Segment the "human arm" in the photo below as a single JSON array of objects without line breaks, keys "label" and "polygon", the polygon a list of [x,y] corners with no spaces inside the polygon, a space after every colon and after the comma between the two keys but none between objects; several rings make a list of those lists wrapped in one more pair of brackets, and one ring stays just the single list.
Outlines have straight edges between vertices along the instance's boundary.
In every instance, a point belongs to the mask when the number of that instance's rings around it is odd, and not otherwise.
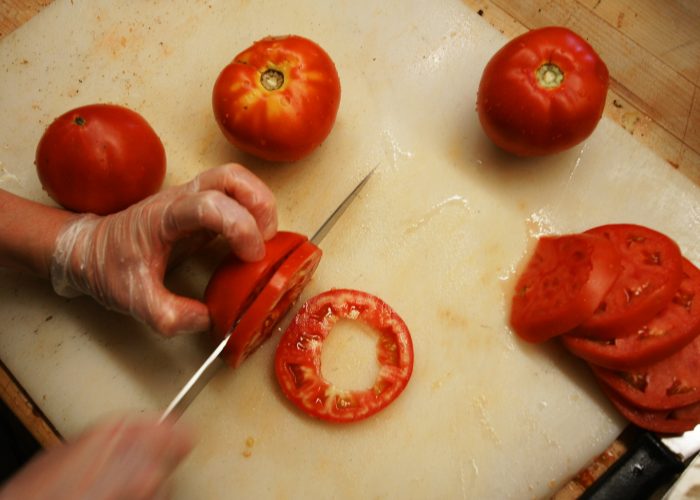
[{"label": "human arm", "polygon": [[88,214],[78,215],[30,202],[4,192],[0,228],[0,263],[50,277],[57,292],[64,295],[85,293],[110,309],[129,314],[146,323],[165,336],[208,330],[210,321],[207,307],[199,301],[175,295],[164,287],[163,278],[173,246],[181,240],[208,234],[219,234],[227,240],[233,252],[244,260],[256,260],[264,256],[264,241],[275,235],[277,228],[276,204],[273,194],[257,177],[240,165],[230,164],[206,171],[187,183],[164,190],[118,213],[102,217]]}]

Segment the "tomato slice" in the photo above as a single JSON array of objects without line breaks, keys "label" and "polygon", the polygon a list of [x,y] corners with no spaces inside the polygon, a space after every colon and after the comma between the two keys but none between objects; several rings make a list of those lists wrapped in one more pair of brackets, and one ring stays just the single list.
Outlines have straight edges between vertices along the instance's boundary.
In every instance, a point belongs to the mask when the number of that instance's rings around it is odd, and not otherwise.
[{"label": "tomato slice", "polygon": [[231,338],[223,352],[222,356],[231,367],[237,367],[270,336],[274,327],[280,318],[289,310],[311,278],[317,267],[322,255],[321,250],[311,242],[305,241],[288,256],[282,263],[242,315],[239,323],[233,331]]},{"label": "tomato slice", "polygon": [[268,281],[276,269],[289,254],[307,240],[306,236],[297,233],[281,231],[265,243],[266,251],[265,256],[262,260],[255,262],[244,262],[240,260],[233,254],[225,258],[212,275],[205,291],[204,298],[209,310],[212,321],[212,333],[215,339],[221,340],[227,334],[229,329],[237,319],[241,311],[245,309]]},{"label": "tomato slice", "polygon": [[682,273],[682,257],[678,245],[667,236],[644,226],[629,224],[611,224],[590,229],[585,233],[601,236],[611,241],[621,256],[622,269],[619,276],[591,318],[584,322],[579,329],[579,334],[600,338],[613,338],[624,332],[632,333],[634,329],[653,319],[670,301],[680,285]]},{"label": "tomato slice", "polygon": [[620,266],[619,256],[610,242],[598,236],[582,234],[573,234],[561,236],[547,236],[539,239],[533,255],[517,282],[512,303],[510,322],[517,334],[529,342],[540,342],[568,331],[579,325],[593,314],[619,274]]},{"label": "tomato slice", "polygon": [[593,365],[590,366],[597,378],[633,405],[638,407],[650,409],[673,409],[700,401],[700,336],[696,336],[694,340],[675,353],[657,362],[647,366],[630,370],[611,370]]},{"label": "tomato slice", "polygon": [[[413,369],[413,348],[410,333],[405,323],[393,309],[379,298],[364,292],[345,289],[334,289],[313,297],[304,304],[283,336],[277,349],[275,363],[276,375],[283,392],[290,401],[312,417],[334,422],[352,422],[369,417],[384,408],[397,398],[407,385]],[[378,332],[377,357],[380,366],[379,375],[372,387],[366,390],[343,390],[330,383],[321,375],[321,352],[324,340],[341,317],[363,322]]]},{"label": "tomato slice", "polygon": [[679,434],[692,429],[700,422],[700,403],[696,403],[672,410],[654,410],[639,408],[632,405],[627,401],[609,388],[603,386],[603,391],[618,410],[626,419],[641,428],[654,432],[666,434]]},{"label": "tomato slice", "polygon": [[683,271],[681,284],[670,303],[654,319],[640,327],[633,327],[631,333],[623,332],[620,337],[608,340],[589,339],[571,334],[566,334],[561,337],[566,348],[574,354],[591,363],[613,370],[628,370],[656,362],[674,353],[700,334],[700,270],[688,260],[683,257]]}]

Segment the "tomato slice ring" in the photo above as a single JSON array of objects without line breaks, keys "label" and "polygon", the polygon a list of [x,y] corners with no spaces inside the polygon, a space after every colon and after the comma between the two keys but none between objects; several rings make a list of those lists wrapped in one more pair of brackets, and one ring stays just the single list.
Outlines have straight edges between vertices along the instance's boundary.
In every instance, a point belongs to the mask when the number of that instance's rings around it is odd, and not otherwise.
[{"label": "tomato slice ring", "polygon": [[626,419],[640,428],[659,433],[668,434],[679,434],[692,429],[700,422],[700,403],[696,403],[672,410],[652,410],[635,407],[608,387],[603,386],[602,390],[617,409]]},{"label": "tomato slice ring", "polygon": [[667,236],[644,226],[629,224],[611,224],[590,229],[585,233],[601,236],[611,241],[621,256],[622,269],[620,275],[611,288],[592,317],[582,324],[578,333],[583,335],[606,339],[618,336],[621,331],[629,332],[654,318],[669,302],[680,285],[682,274],[682,257],[678,245]]},{"label": "tomato slice ring", "polygon": [[222,355],[229,365],[234,368],[239,366],[249,355],[268,339],[280,317],[288,311],[311,279],[317,267],[322,255],[321,250],[311,242],[305,241],[285,259],[261,291],[243,313]]},{"label": "tomato slice ring", "polygon": [[668,306],[653,319],[640,327],[634,327],[631,333],[622,332],[619,338],[604,340],[589,339],[571,334],[566,334],[561,337],[566,348],[574,354],[590,363],[614,370],[628,370],[657,362],[682,348],[700,333],[700,270],[688,260],[683,258],[683,277],[679,288]]},{"label": "tomato slice ring", "polygon": [[233,254],[225,258],[215,271],[210,279],[204,294],[204,300],[208,307],[212,321],[212,335],[218,342],[224,337],[239,315],[252,301],[269,280],[273,273],[290,253],[306,241],[307,237],[297,233],[280,231],[265,244],[266,250],[265,258],[256,262],[244,262],[240,260]]},{"label": "tomato slice ring", "polygon": [[512,303],[510,322],[517,334],[526,341],[540,342],[564,333],[579,325],[593,314],[619,274],[620,266],[619,256],[609,241],[597,236],[582,234],[573,234],[561,236],[547,236],[539,239],[533,255],[517,282]]},{"label": "tomato slice ring", "polygon": [[[275,365],[276,376],[283,392],[290,401],[310,416],[333,422],[350,422],[367,418],[384,408],[397,398],[407,385],[413,370],[413,348],[410,333],[405,323],[394,310],[379,298],[364,292],[345,289],[334,289],[318,295],[306,302],[283,335],[276,352]],[[377,357],[380,367],[378,376],[372,387],[366,390],[343,390],[330,383],[321,375],[321,352],[323,343],[333,327],[341,317],[363,322],[378,332]]]},{"label": "tomato slice ring", "polygon": [[637,407],[658,410],[673,409],[700,401],[700,336],[696,336],[694,340],[672,355],[645,367],[624,371],[618,371],[590,365],[597,378],[630,403]]}]

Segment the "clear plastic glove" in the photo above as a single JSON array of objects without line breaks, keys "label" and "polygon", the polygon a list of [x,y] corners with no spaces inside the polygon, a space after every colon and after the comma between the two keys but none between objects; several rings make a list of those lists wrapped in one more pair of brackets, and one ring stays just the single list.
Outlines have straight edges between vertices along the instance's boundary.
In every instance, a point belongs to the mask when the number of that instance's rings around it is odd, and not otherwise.
[{"label": "clear plastic glove", "polygon": [[231,164],[205,171],[188,183],[162,191],[121,212],[103,217],[87,214],[70,219],[61,230],[57,238],[50,269],[53,288],[62,296],[73,296],[80,293],[89,295],[109,309],[129,314],[147,324],[165,336],[204,331],[210,328],[210,319],[206,305],[194,299],[175,295],[164,286],[163,279],[173,245],[183,239],[201,237],[202,233],[222,235],[229,243],[233,252],[245,261],[260,260],[265,254],[264,242],[277,232],[276,204],[273,194],[263,182],[242,166]]},{"label": "clear plastic glove", "polygon": [[54,447],[42,452],[0,489],[0,499],[54,500],[73,499],[110,500],[124,499],[135,500],[167,497],[167,480],[176,467],[190,451],[194,442],[191,432],[180,425],[176,426],[168,421],[159,425],[157,419],[142,418],[133,421],[121,420],[103,423],[86,432],[71,442]]}]

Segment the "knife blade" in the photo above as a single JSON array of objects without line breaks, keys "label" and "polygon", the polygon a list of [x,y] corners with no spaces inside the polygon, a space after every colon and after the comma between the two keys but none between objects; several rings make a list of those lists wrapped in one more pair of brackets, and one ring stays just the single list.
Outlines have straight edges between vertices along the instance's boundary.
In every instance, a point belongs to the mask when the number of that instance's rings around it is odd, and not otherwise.
[{"label": "knife blade", "polygon": [[[162,422],[167,419],[178,419],[207,383],[224,363],[219,356],[224,349],[244,314],[244,309],[228,330],[223,339],[184,385],[170,403],[158,421]],[[343,200],[322,224],[310,239],[312,243],[318,246],[323,239],[354,200],[380,164],[376,164]]]},{"label": "knife blade", "polygon": [[687,462],[700,451],[700,425],[680,435],[660,437],[653,432],[643,431],[626,452],[579,497],[583,500],[640,499],[647,499],[676,475],[683,471]]}]

